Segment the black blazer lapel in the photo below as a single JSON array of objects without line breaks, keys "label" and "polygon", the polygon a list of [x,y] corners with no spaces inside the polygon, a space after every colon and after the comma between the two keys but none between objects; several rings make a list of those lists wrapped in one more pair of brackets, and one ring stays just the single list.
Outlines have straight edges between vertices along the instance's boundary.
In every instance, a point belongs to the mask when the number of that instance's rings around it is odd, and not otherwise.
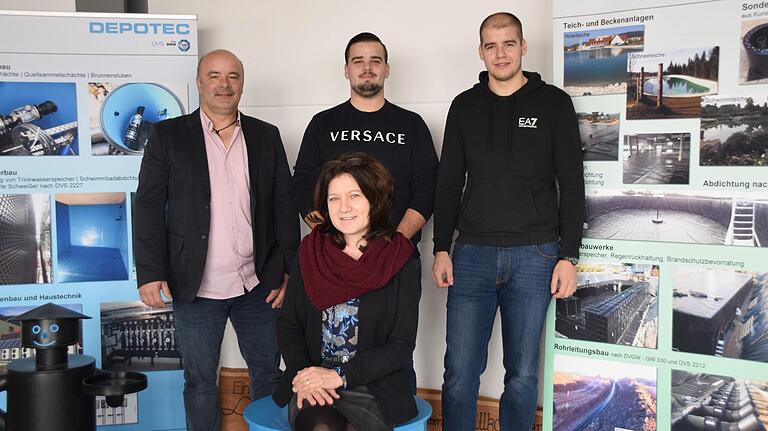
[{"label": "black blazer lapel", "polygon": [[211,193],[210,188],[209,166],[207,160],[207,155],[199,109],[193,112],[189,117],[186,123],[185,140],[188,144],[188,150],[194,162],[194,166],[195,174],[200,185],[206,193],[207,202],[210,202]]},{"label": "black blazer lapel", "polygon": [[255,210],[258,199],[257,188],[259,185],[260,163],[264,158],[262,153],[263,145],[260,145],[260,137],[255,127],[256,125],[251,123],[246,116],[240,113],[242,131],[247,151],[248,164],[250,180],[250,204],[252,212]]}]

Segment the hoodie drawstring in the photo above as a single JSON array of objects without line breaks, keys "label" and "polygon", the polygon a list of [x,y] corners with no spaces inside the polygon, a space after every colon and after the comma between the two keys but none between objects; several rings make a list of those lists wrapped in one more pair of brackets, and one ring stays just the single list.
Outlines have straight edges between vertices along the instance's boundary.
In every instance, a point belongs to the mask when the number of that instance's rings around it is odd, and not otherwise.
[{"label": "hoodie drawstring", "polygon": [[515,111],[516,103],[516,98],[511,98],[508,104],[507,116],[506,117],[508,121],[507,130],[507,150],[512,151],[513,147],[513,143],[516,130],[516,125],[513,116]]},{"label": "hoodie drawstring", "polygon": [[489,99],[488,131],[487,138],[487,144],[486,148],[487,152],[493,152],[493,136],[494,124],[493,117],[494,111],[495,99],[491,97]]}]

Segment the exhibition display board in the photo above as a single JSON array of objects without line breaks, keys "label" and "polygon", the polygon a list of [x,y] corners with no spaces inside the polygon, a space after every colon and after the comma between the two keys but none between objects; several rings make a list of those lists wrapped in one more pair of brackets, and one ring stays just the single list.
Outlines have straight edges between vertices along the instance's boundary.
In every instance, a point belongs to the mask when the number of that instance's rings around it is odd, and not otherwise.
[{"label": "exhibition display board", "polygon": [[[171,309],[150,309],[137,301],[135,268],[132,249],[131,208],[143,151],[152,123],[188,113],[197,108],[195,73],[197,61],[197,21],[195,16],[16,12],[0,10],[0,38],[9,42],[0,49],[0,362],[31,356],[32,350],[21,348],[19,325],[8,320],[49,301],[91,316],[82,324],[82,343],[69,351],[93,356],[101,369],[119,371],[143,371],[148,377],[148,390],[127,397],[122,407],[111,408],[97,398],[97,423],[113,430],[184,430],[182,361],[176,343]],[[0,402],[4,407],[7,394],[1,393]]]},{"label": "exhibition display board", "polygon": [[768,424],[768,166],[768,2],[703,1],[651,2],[553,2],[553,81],[573,97],[585,152],[586,218],[577,291],[572,298],[556,301],[548,320],[544,402],[544,430],[690,430],[719,429],[764,430]]}]

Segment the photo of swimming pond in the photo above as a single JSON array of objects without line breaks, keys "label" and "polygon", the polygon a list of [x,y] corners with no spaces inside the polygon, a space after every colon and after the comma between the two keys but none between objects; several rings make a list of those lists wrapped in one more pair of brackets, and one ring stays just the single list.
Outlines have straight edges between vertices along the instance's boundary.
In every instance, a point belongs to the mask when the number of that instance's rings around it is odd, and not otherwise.
[{"label": "photo of swimming pond", "polygon": [[[681,77],[670,76],[662,81],[661,85],[662,93],[671,96],[683,96],[707,94],[711,89],[703,85],[700,85],[688,79]],[[657,80],[652,78],[647,78],[644,83],[643,88],[644,93],[649,94],[654,96],[658,96],[659,90],[659,84]]]},{"label": "photo of swimming pond", "polygon": [[751,96],[711,96],[702,98],[700,153],[700,166],[763,166],[768,165],[768,95],[753,95]]},{"label": "photo of swimming pond", "polygon": [[564,90],[572,96],[611,94],[622,94],[626,92],[627,58],[630,53],[642,51],[644,42],[644,25],[633,26],[615,27],[564,33]]},{"label": "photo of swimming pond", "polygon": [[701,97],[718,94],[719,47],[708,48],[696,48],[654,53],[633,53],[628,55],[628,69],[626,118],[631,120],[640,119],[697,118],[701,115]]},{"label": "photo of swimming pond", "polygon": [[618,161],[619,126],[619,113],[589,112],[578,112],[577,116],[581,140],[584,151],[584,161]]}]

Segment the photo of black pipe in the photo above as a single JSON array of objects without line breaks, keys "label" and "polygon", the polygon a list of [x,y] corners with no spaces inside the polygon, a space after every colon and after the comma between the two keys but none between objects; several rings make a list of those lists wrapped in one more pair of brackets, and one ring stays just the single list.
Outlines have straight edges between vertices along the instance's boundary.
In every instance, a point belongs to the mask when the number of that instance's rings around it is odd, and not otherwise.
[{"label": "photo of black pipe", "polygon": [[695,374],[678,370],[672,370],[671,403],[671,431],[727,430],[740,431],[765,431],[767,425],[765,421],[768,400],[765,394],[767,382],[753,381],[718,375],[706,374]]},{"label": "photo of black pipe", "polygon": [[747,80],[754,80],[768,78],[768,23],[764,23],[754,27],[745,34],[742,40],[742,43],[746,51],[749,65]]}]

